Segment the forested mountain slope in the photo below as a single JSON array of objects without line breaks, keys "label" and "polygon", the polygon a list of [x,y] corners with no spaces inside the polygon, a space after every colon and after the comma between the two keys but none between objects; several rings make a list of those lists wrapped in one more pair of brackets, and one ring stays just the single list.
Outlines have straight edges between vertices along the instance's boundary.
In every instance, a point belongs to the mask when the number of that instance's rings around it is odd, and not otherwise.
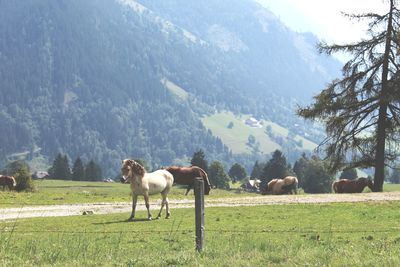
[{"label": "forested mountain slope", "polygon": [[121,159],[128,157],[142,158],[154,166],[183,162],[201,147],[210,158],[230,163],[233,158],[227,147],[201,124],[200,116],[211,113],[215,108],[247,113],[277,121],[286,126],[298,121],[291,106],[298,101],[305,101],[336,73],[337,62],[317,55],[313,49],[315,37],[291,32],[271,13],[250,0],[169,1],[97,0],[10,0],[0,2],[0,146],[0,158],[3,163],[18,153],[28,151],[28,158],[41,154],[51,160],[60,151],[72,158],[94,159],[102,165],[104,173],[111,175],[118,173]]}]

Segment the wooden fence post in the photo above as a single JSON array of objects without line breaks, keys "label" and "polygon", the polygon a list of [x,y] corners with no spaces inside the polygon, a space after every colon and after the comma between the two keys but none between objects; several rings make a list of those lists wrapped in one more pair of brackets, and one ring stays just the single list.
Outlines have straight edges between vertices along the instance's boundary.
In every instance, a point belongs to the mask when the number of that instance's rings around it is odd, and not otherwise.
[{"label": "wooden fence post", "polygon": [[196,249],[199,253],[203,250],[204,242],[204,183],[203,179],[199,177],[195,179],[194,187],[195,197],[195,213],[196,235]]}]

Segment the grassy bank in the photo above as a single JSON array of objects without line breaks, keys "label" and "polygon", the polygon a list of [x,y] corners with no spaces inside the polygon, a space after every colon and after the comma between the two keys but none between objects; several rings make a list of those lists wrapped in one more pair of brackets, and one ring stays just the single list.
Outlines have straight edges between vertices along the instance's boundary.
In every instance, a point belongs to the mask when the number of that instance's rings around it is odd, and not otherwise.
[{"label": "grassy bank", "polygon": [[[226,208],[206,208],[205,250],[202,254],[195,253],[194,209],[181,209],[172,211],[172,218],[168,220],[125,222],[129,214],[96,215],[48,218],[39,218],[0,223],[0,266],[28,266],[37,265],[60,266],[400,266],[400,219],[400,202],[385,202],[381,203],[348,203],[299,205],[301,204]],[[138,212],[137,218],[146,218],[145,212]]]}]

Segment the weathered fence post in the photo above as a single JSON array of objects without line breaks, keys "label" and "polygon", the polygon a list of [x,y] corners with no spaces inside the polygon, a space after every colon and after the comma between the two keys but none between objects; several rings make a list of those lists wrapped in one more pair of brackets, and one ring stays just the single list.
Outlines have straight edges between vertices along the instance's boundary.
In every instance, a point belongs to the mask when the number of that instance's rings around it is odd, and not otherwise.
[{"label": "weathered fence post", "polygon": [[195,181],[194,185],[195,201],[195,213],[196,235],[196,249],[199,253],[203,250],[204,242],[204,182],[202,178],[196,178]]}]

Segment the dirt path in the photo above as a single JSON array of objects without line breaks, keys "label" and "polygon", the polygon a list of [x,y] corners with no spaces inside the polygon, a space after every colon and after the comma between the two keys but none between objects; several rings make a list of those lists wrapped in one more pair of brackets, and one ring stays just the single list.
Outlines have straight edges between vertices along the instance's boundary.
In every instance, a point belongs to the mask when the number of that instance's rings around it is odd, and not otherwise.
[{"label": "dirt path", "polygon": [[[213,199],[205,199],[205,207],[211,207],[244,206],[282,204],[297,204],[301,203],[306,204],[345,202],[371,202],[394,201],[400,201],[400,192],[386,192],[384,193],[341,194],[326,194],[304,195],[259,196],[249,197],[244,197]],[[68,216],[81,215],[85,212],[91,214],[98,214],[119,213],[130,212],[131,208],[129,202],[122,202],[118,203],[106,203],[84,204],[53,205],[43,206],[27,206],[16,208],[0,208],[0,220],[13,220],[23,218],[61,216]],[[185,208],[194,208],[194,200],[185,199],[183,200],[170,200],[170,209]],[[160,201],[151,201],[151,210],[154,212],[159,209]],[[137,210],[145,210],[143,200],[138,202]]]}]

